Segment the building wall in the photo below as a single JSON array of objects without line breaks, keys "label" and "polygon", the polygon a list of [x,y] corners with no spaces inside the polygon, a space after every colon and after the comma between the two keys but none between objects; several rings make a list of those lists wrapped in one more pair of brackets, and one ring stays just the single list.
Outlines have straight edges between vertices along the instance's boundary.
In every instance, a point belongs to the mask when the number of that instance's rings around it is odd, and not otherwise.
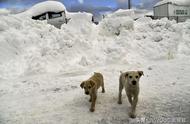
[{"label": "building wall", "polygon": [[186,6],[180,6],[172,4],[170,4],[168,5],[169,11],[169,16],[190,16],[190,7]]},{"label": "building wall", "polygon": [[156,19],[160,19],[166,17],[171,20],[175,19],[178,22],[182,22],[188,19],[190,19],[190,6],[181,6],[173,4],[165,4],[155,7],[154,8],[154,18]]},{"label": "building wall", "polygon": [[163,4],[163,5],[155,7],[154,8],[154,16],[168,16],[168,4]]}]

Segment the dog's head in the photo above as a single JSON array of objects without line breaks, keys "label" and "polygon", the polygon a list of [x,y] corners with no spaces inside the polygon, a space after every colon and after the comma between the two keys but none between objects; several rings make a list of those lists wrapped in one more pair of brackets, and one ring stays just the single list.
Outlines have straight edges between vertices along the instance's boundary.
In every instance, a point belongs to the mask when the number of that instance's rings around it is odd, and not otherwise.
[{"label": "dog's head", "polygon": [[87,95],[91,94],[92,93],[92,89],[93,89],[95,85],[94,81],[90,80],[86,80],[88,81],[83,81],[80,85],[81,88],[84,89],[84,93]]},{"label": "dog's head", "polygon": [[131,85],[135,86],[139,84],[139,80],[142,75],[144,75],[143,72],[144,71],[130,71],[125,73],[125,77],[128,83]]}]

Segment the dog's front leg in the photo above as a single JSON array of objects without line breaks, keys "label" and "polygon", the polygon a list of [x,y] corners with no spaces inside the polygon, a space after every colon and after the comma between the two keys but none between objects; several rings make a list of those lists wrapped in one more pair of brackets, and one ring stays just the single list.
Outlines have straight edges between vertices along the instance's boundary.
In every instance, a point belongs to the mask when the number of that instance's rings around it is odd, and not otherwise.
[{"label": "dog's front leg", "polygon": [[90,102],[92,102],[92,95],[90,95],[89,103]]},{"label": "dog's front leg", "polygon": [[129,115],[131,118],[136,118],[136,107],[138,100],[138,96],[134,97],[134,98],[132,102],[131,111]]},{"label": "dog's front leg", "polygon": [[92,96],[92,101],[90,111],[93,112],[95,111],[95,105],[97,96],[98,95],[94,94]]},{"label": "dog's front leg", "polygon": [[118,100],[118,104],[122,104],[122,94],[123,86],[120,80],[119,85],[119,91]]},{"label": "dog's front leg", "polygon": [[132,96],[128,94],[127,93],[128,100],[131,105],[132,105]]}]

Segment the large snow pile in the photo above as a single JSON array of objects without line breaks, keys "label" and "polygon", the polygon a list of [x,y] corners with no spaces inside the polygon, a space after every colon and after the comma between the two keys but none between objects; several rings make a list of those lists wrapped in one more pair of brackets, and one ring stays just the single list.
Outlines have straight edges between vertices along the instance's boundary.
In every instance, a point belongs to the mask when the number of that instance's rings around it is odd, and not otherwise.
[{"label": "large snow pile", "polygon": [[99,26],[94,25],[91,21],[91,15],[83,13],[72,14],[73,17],[68,25],[63,25],[61,30],[55,28],[45,22],[30,20],[32,19],[21,19],[15,16],[2,16],[0,22],[0,47],[0,64],[1,62],[0,71],[0,78],[7,78],[24,75],[30,73],[58,72],[67,70],[72,66],[73,68],[94,65],[103,65],[107,63],[127,63],[134,62],[136,58],[141,59],[144,61],[158,59],[173,59],[180,53],[187,55],[189,54],[189,28],[190,20],[182,24],[178,24],[174,21],[170,21],[166,19],[158,20],[152,20],[149,18],[141,18],[135,22],[129,17],[122,17],[114,18],[108,17],[103,20]]},{"label": "large snow pile", "polygon": [[133,23],[134,23],[132,18],[127,16],[123,17],[109,17],[105,18],[101,23],[100,21],[100,34],[105,35],[112,35],[110,36],[116,35],[120,35],[121,32],[127,30],[133,30]]},{"label": "large snow pile", "polygon": [[154,5],[157,6],[167,3],[171,2],[171,3],[179,5],[186,5],[184,6],[190,5],[190,1],[188,0],[162,0],[156,4]]},{"label": "large snow pile", "polygon": [[94,25],[92,23],[92,14],[83,12],[82,14],[81,12],[75,13],[71,13],[67,12],[67,18],[69,18],[70,19],[68,24],[66,24],[62,26],[63,30],[68,30],[66,31],[74,34],[81,35],[81,34],[83,35],[87,34],[87,36],[90,32],[94,31],[92,29]]},{"label": "large snow pile", "polygon": [[120,9],[114,13],[107,14],[105,19],[103,19],[100,23],[99,34],[104,35],[109,35],[107,36],[112,35],[110,36],[117,35],[121,35],[119,34],[123,31],[121,30],[133,30],[133,21],[134,15],[135,15],[133,10],[124,10]]},{"label": "large snow pile", "polygon": [[[144,54],[143,56],[145,56],[149,59],[163,59],[176,57],[176,56],[178,53],[178,49],[179,43],[180,45],[183,40],[182,34],[182,30],[175,21],[170,21],[165,18],[160,20],[153,21],[149,18],[142,18],[136,21],[136,32],[135,39],[140,42],[139,43],[138,45],[140,45],[142,42],[146,44],[147,45],[143,45],[137,50],[139,51],[141,55]],[[150,41],[152,42],[147,42]]]},{"label": "large snow pile", "polygon": [[190,48],[189,50],[190,46],[190,23],[189,25],[190,21],[190,20],[187,21],[183,23],[180,23],[179,26],[183,27],[181,34],[180,32],[182,39],[180,39],[180,43],[178,47],[178,52],[182,55],[184,55],[189,56],[190,54]]}]

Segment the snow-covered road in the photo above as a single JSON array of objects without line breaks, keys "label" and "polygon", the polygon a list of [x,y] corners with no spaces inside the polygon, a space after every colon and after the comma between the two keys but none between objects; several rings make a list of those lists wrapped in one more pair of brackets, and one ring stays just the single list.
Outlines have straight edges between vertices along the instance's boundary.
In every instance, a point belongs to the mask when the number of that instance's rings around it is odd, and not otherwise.
[{"label": "snow-covered road", "polygon": [[[137,111],[138,115],[136,119],[129,119],[128,114],[129,108],[129,104],[125,95],[123,95],[124,101],[122,105],[117,105],[118,91],[118,79],[120,70],[130,70],[132,66],[124,65],[115,65],[100,67],[96,67],[91,70],[78,70],[77,72],[37,75],[24,77],[14,80],[0,80],[0,91],[1,95],[0,99],[1,103],[0,110],[1,123],[4,124],[52,124],[52,123],[57,124],[59,123],[64,124],[112,124],[121,123],[119,124],[135,123],[139,122],[147,124],[155,123],[156,122],[160,124],[164,122],[177,123],[182,124],[180,123],[188,124],[190,121],[190,98],[189,100],[190,92],[189,74],[190,66],[190,58],[184,59],[165,61],[150,63],[146,65],[142,65],[139,69],[143,70],[145,75],[142,78],[140,82],[140,96]],[[80,87],[80,82],[88,78],[95,69],[103,73],[105,80],[106,93],[102,94],[99,90],[96,111],[93,113],[89,112],[90,103],[88,101],[89,98],[83,94],[83,91]]]}]

